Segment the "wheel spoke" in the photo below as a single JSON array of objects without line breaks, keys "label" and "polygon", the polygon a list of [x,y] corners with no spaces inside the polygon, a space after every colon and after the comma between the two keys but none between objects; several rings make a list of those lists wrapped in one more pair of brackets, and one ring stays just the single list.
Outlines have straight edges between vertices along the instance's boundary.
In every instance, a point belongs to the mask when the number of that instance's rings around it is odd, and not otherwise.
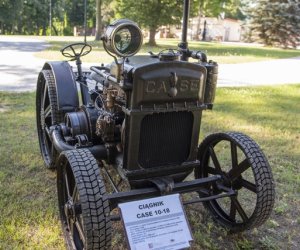
[{"label": "wheel spoke", "polygon": [[47,116],[48,118],[51,113],[51,106],[50,103],[48,107],[44,109],[44,117],[46,120]]},{"label": "wheel spoke", "polygon": [[257,193],[257,190],[256,185],[244,179],[241,179],[240,182],[243,187],[255,193]]},{"label": "wheel spoke", "polygon": [[222,172],[220,164],[215,153],[214,149],[210,146],[209,148],[209,152],[215,167],[218,172],[220,173]]},{"label": "wheel spoke", "polygon": [[212,174],[214,175],[219,174],[219,170],[218,172],[217,169],[209,166],[205,169],[207,169],[207,173]]},{"label": "wheel spoke", "polygon": [[51,142],[51,137],[49,128],[46,126],[45,126],[44,130],[45,128],[45,134],[49,139]]},{"label": "wheel spoke", "polygon": [[81,240],[83,244],[84,246],[85,244],[85,238],[84,233],[82,229],[82,227],[78,220],[76,220],[75,225],[79,234]]},{"label": "wheel spoke", "polygon": [[73,201],[75,202],[77,198],[78,192],[77,186],[75,185],[72,196]]},{"label": "wheel spoke", "polygon": [[239,202],[236,197],[231,197],[231,202],[233,207],[234,206],[237,211],[240,215],[243,221],[246,222],[248,219],[248,217],[244,210]]},{"label": "wheel spoke", "polygon": [[243,172],[247,170],[250,166],[248,159],[246,159],[244,160],[234,168],[229,171],[228,174],[228,175],[232,181],[233,181],[239,177]]},{"label": "wheel spoke", "polygon": [[70,231],[72,236],[74,236],[74,221],[72,219],[68,219],[69,223]]},{"label": "wheel spoke", "polygon": [[237,145],[233,142],[229,143],[231,144],[231,154],[232,164],[232,168],[236,168],[238,164],[237,153]]},{"label": "wheel spoke", "polygon": [[45,102],[47,97],[48,87],[46,81],[45,82],[43,95],[42,106],[43,110],[45,106]]},{"label": "wheel spoke", "polygon": [[47,149],[46,155],[47,154],[51,154],[51,149],[52,145],[49,137],[47,137],[47,132],[44,132],[44,140],[45,146]]},{"label": "wheel spoke", "polygon": [[68,198],[71,198],[69,184],[67,173],[65,167],[64,169],[64,176],[66,189]]},{"label": "wheel spoke", "polygon": [[236,210],[237,212],[236,207],[233,201],[232,200],[231,198],[230,209],[230,214],[229,215],[231,219],[235,222],[236,220]]},{"label": "wheel spoke", "polygon": [[73,53],[75,57],[76,53],[73,47],[70,47],[73,52]]}]

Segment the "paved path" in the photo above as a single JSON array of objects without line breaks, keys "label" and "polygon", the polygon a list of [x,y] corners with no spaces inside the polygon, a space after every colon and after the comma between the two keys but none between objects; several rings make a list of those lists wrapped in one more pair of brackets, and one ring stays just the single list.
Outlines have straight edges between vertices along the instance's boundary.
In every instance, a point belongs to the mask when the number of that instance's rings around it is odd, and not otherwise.
[{"label": "paved path", "polygon": [[[39,72],[44,64],[45,60],[34,57],[34,53],[45,49],[48,45],[44,42],[36,39],[32,39],[24,37],[0,36],[0,91],[31,91],[35,90],[37,77]],[[290,59],[284,59],[258,62],[235,64],[222,64],[219,68],[219,75],[218,86],[241,86],[264,85],[269,85],[293,83],[300,83],[300,58],[294,58]],[[91,64],[87,64],[84,66],[88,66]]]},{"label": "paved path", "polygon": [[236,64],[224,64],[220,65],[219,70],[219,77],[218,86],[243,86],[266,85],[287,84],[291,84],[300,83],[300,57],[295,58],[284,59],[256,62]]},{"label": "paved path", "polygon": [[33,91],[36,87],[36,82],[39,71],[40,71],[45,60],[34,57],[34,53],[40,51],[44,50],[48,45],[44,42],[39,40],[27,38],[20,37],[6,36],[0,36],[0,90],[9,91]]}]

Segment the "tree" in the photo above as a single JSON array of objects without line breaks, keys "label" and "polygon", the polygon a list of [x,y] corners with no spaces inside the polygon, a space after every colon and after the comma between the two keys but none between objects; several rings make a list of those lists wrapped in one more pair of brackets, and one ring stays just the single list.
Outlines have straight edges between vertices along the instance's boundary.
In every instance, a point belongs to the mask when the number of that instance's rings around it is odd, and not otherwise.
[{"label": "tree", "polygon": [[102,27],[102,22],[101,9],[102,1],[100,0],[96,0],[96,31],[95,40],[98,41],[99,41],[101,37]]},{"label": "tree", "polygon": [[250,7],[250,30],[252,34],[256,34],[257,40],[262,42],[268,46],[280,46],[286,48],[291,47],[295,48],[299,45],[300,41],[300,8],[298,0],[258,0]]},{"label": "tree", "polygon": [[[0,3],[0,22],[1,32],[5,34],[33,34],[37,35],[41,34],[45,35],[46,31],[49,27],[49,0],[2,0]],[[52,6],[52,11],[54,18],[55,22],[63,21],[64,14],[65,0],[51,0]]]},{"label": "tree", "polygon": [[[64,10],[63,15],[64,13],[63,21],[64,19],[64,34],[70,35],[73,34],[73,28],[76,26],[81,28],[82,27],[83,29],[84,24],[84,20],[85,0],[60,0],[58,1],[62,1],[63,5],[62,10]],[[96,3],[95,5],[96,0],[86,0],[87,6],[87,30],[88,30],[93,27],[95,27],[95,17]]]},{"label": "tree", "polygon": [[18,29],[21,27],[18,24],[21,17],[21,15],[23,7],[23,1],[21,0],[3,0],[1,1],[0,2],[0,18],[1,32],[5,34],[7,33],[11,34],[16,33],[18,33]]},{"label": "tree", "polygon": [[240,0],[195,0],[196,3],[200,13],[203,15],[211,17],[217,17],[223,12],[232,12],[236,10],[239,6],[240,4]]},{"label": "tree", "polygon": [[245,0],[230,0],[225,3],[225,7],[224,12],[225,17],[235,19],[241,20],[245,20],[247,18],[244,8],[245,10],[246,4]]},{"label": "tree", "polygon": [[95,16],[96,22],[96,30],[95,39],[96,41],[100,40],[103,28],[103,27],[107,22],[108,24],[110,19],[114,14],[114,3],[116,3],[112,0],[96,0],[96,18]]},{"label": "tree", "polygon": [[[65,6],[68,20],[68,24],[70,27],[77,26],[83,26],[84,22],[84,0],[77,1],[71,0],[66,0],[65,2]],[[95,9],[94,7],[95,3],[94,4],[95,0],[88,0],[87,3],[87,17],[89,18],[94,15],[92,15]]]},{"label": "tree", "polygon": [[118,3],[117,8],[117,12],[121,18],[122,17],[129,18],[133,20],[143,27],[148,28],[150,33],[149,40],[149,45],[155,45],[155,35],[159,26],[163,25],[174,24],[180,24],[182,13],[182,7],[183,1],[179,0],[124,0],[117,0]]}]

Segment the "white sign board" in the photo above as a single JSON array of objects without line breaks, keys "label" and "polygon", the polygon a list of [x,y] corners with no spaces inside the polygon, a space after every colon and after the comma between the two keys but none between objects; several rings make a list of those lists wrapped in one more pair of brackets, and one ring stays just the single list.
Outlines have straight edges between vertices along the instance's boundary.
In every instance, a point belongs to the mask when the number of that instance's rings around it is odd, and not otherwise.
[{"label": "white sign board", "polygon": [[131,250],[176,250],[190,247],[190,241],[192,241],[192,236],[180,199],[179,194],[173,194],[149,199],[141,200],[120,204],[119,205],[126,233],[129,246]]}]

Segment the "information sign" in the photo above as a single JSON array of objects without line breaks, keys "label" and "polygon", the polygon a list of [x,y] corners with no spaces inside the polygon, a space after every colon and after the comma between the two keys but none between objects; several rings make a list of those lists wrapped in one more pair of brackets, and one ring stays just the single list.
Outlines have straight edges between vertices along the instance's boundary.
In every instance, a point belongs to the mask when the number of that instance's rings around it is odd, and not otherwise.
[{"label": "information sign", "polygon": [[119,204],[119,208],[121,212],[122,218],[124,225],[129,246],[131,250],[174,250],[188,248],[192,239],[190,228],[188,224],[182,204],[180,200],[179,194],[175,194],[164,196]]}]

